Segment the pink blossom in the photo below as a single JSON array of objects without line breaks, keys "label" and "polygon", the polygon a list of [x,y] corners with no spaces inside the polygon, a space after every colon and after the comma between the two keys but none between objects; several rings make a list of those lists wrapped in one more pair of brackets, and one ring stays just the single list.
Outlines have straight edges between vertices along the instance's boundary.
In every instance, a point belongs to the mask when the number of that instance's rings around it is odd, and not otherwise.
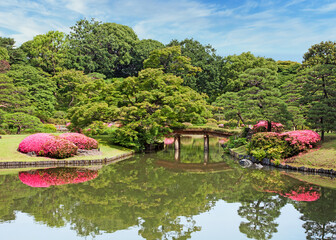
[{"label": "pink blossom", "polygon": [[174,143],[174,138],[173,137],[171,138],[165,138],[164,140],[164,144],[169,145]]},{"label": "pink blossom", "polygon": [[286,141],[293,145],[297,146],[299,149],[300,150],[304,150],[308,148],[313,148],[313,145],[318,143],[321,139],[318,133],[315,132],[311,130],[299,130],[295,131],[291,131],[280,134],[282,135],[280,136],[284,136]]},{"label": "pink blossom", "polygon": [[37,154],[41,151],[44,144],[49,141],[55,139],[55,136],[45,133],[38,133],[29,136],[22,140],[20,144],[19,145],[18,150],[23,153],[34,152]]},{"label": "pink blossom", "polygon": [[70,126],[71,124],[71,122],[69,122],[65,124],[67,125],[65,126]]},{"label": "pink blossom", "polygon": [[[261,121],[260,121],[256,124],[252,128],[254,132],[266,132],[268,127],[268,122],[264,120],[263,120]],[[271,131],[274,132],[279,132],[283,131],[284,127],[281,123],[271,122]]]},{"label": "pink blossom", "polygon": [[98,147],[98,143],[95,139],[91,138],[79,133],[65,133],[58,136],[61,138],[66,139],[70,141],[76,145],[79,149],[86,149],[88,150],[93,149],[97,149]]}]

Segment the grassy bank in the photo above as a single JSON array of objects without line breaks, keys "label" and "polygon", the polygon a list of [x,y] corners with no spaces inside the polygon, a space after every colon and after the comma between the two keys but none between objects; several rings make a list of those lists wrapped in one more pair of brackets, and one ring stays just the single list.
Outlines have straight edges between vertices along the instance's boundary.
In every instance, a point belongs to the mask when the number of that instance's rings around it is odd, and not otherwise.
[{"label": "grassy bank", "polygon": [[[51,158],[43,157],[30,157],[17,151],[19,144],[24,138],[29,135],[3,135],[0,141],[0,162],[15,162],[13,161],[25,162],[46,161],[51,160]],[[63,160],[92,160],[112,157],[126,153],[130,151],[130,150],[108,144],[107,139],[108,138],[98,137],[97,138],[102,155],[88,156],[76,156],[69,158]]]},{"label": "grassy bank", "polygon": [[332,169],[336,170],[336,135],[335,133],[333,134],[328,134],[325,136],[325,140],[321,145],[320,149],[316,150],[317,149],[313,149],[307,152],[295,157],[285,161],[285,163],[293,166],[297,166],[298,167],[303,166],[311,168],[317,168]]}]

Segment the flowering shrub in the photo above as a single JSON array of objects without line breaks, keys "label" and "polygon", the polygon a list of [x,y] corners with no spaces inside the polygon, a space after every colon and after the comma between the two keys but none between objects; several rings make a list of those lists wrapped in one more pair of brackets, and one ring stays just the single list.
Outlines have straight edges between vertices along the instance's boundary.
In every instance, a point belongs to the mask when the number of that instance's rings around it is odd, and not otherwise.
[{"label": "flowering shrub", "polygon": [[74,184],[79,183],[85,182],[93,179],[98,176],[98,171],[91,170],[85,169],[63,168],[52,168],[48,169],[43,169],[34,171],[24,172],[19,172],[19,178],[21,182],[29,186],[34,187],[48,187],[54,185]]},{"label": "flowering shrub", "polygon": [[174,143],[174,138],[173,137],[171,138],[165,138],[164,140],[164,144],[169,145]]},{"label": "flowering shrub", "polygon": [[311,130],[296,130],[298,131],[293,131],[282,133],[281,136],[283,136],[286,141],[290,143],[293,147],[301,151],[306,149],[309,148],[313,148],[321,139],[318,133],[315,132]]},{"label": "flowering shrub", "polygon": [[[268,124],[268,122],[264,120],[260,121],[258,123],[254,125],[252,129],[255,133],[258,132],[267,132]],[[284,130],[284,126],[281,123],[271,122],[271,132],[282,132]]]},{"label": "flowering shrub", "polygon": [[51,139],[45,143],[42,147],[42,149],[39,153],[39,155],[42,155],[48,157],[61,159],[74,156],[77,152],[78,147],[75,144],[68,140],[61,138],[53,138],[55,139]]},{"label": "flowering shrub", "polygon": [[98,147],[98,143],[95,139],[91,138],[79,133],[63,133],[65,134],[61,134],[59,137],[70,141],[76,145],[79,149],[87,149],[85,150],[97,149]]},{"label": "flowering shrub", "polygon": [[55,139],[55,136],[45,133],[38,133],[29,136],[22,140],[20,144],[19,145],[18,150],[23,153],[34,152],[37,154],[41,151],[44,144],[49,141]]},{"label": "flowering shrub", "polygon": [[309,130],[297,130],[299,131],[294,131],[282,133],[283,134],[273,132],[257,133],[253,135],[247,149],[249,154],[261,156],[260,151],[265,152],[265,157],[272,159],[286,158],[291,156],[296,155],[300,152],[313,147],[320,141],[320,136],[316,132]]}]

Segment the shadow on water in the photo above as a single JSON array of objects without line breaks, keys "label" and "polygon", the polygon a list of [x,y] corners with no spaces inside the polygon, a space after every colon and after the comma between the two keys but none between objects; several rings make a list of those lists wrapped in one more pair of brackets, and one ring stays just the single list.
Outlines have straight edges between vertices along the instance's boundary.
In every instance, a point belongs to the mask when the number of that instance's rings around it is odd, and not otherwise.
[{"label": "shadow on water", "polygon": [[[173,147],[169,146],[164,150],[157,153],[136,155],[129,160],[106,166],[99,170],[81,169],[37,170],[26,173],[21,172],[17,175],[0,176],[0,222],[15,224],[17,212],[26,213],[34,218],[36,222],[47,226],[60,228],[70,225],[79,237],[92,237],[129,229],[137,226],[138,236],[147,239],[193,239],[207,227],[196,220],[204,213],[208,213],[219,222],[234,216],[216,216],[213,212],[218,202],[223,201],[228,204],[236,203],[238,207],[236,214],[241,220],[238,226],[232,226],[232,231],[239,231],[240,239],[270,239],[277,234],[279,227],[278,220],[285,206],[290,204],[302,217],[291,221],[300,222],[307,239],[335,239],[336,223],[336,190],[293,178],[286,173],[274,170],[268,171],[243,169],[231,158],[224,155],[217,138],[210,139],[211,146],[207,162],[204,162],[203,139],[188,138],[183,141],[179,159],[176,163]],[[28,174],[51,185],[47,187],[35,187],[23,182],[20,176]],[[77,181],[78,172],[82,172],[88,181]],[[294,234],[299,230],[294,228],[285,230]],[[210,169],[204,168],[211,165],[221,167]],[[224,232],[216,238],[229,234]],[[50,184],[52,178],[55,184]]]}]

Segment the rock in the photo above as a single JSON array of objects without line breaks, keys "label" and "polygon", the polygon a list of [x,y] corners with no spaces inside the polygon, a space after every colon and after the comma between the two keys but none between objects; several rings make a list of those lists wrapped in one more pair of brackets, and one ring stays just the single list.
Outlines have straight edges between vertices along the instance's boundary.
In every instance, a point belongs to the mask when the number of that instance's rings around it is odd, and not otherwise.
[{"label": "rock", "polygon": [[256,163],[253,165],[255,169],[259,169],[263,168],[263,165],[259,164],[260,163]]},{"label": "rock", "polygon": [[36,157],[36,154],[33,150],[32,152],[28,152],[27,155],[31,157]]},{"label": "rock", "polygon": [[247,159],[241,159],[240,161],[239,159],[239,164],[243,167],[245,168],[250,167],[253,165],[252,161],[251,161]]},{"label": "rock", "polygon": [[78,149],[77,151],[77,155],[82,156],[98,155],[102,155],[102,152],[99,151],[99,149],[86,150],[82,149]]},{"label": "rock", "polygon": [[262,164],[265,165],[270,165],[270,160],[271,159],[265,158],[262,160]]}]

